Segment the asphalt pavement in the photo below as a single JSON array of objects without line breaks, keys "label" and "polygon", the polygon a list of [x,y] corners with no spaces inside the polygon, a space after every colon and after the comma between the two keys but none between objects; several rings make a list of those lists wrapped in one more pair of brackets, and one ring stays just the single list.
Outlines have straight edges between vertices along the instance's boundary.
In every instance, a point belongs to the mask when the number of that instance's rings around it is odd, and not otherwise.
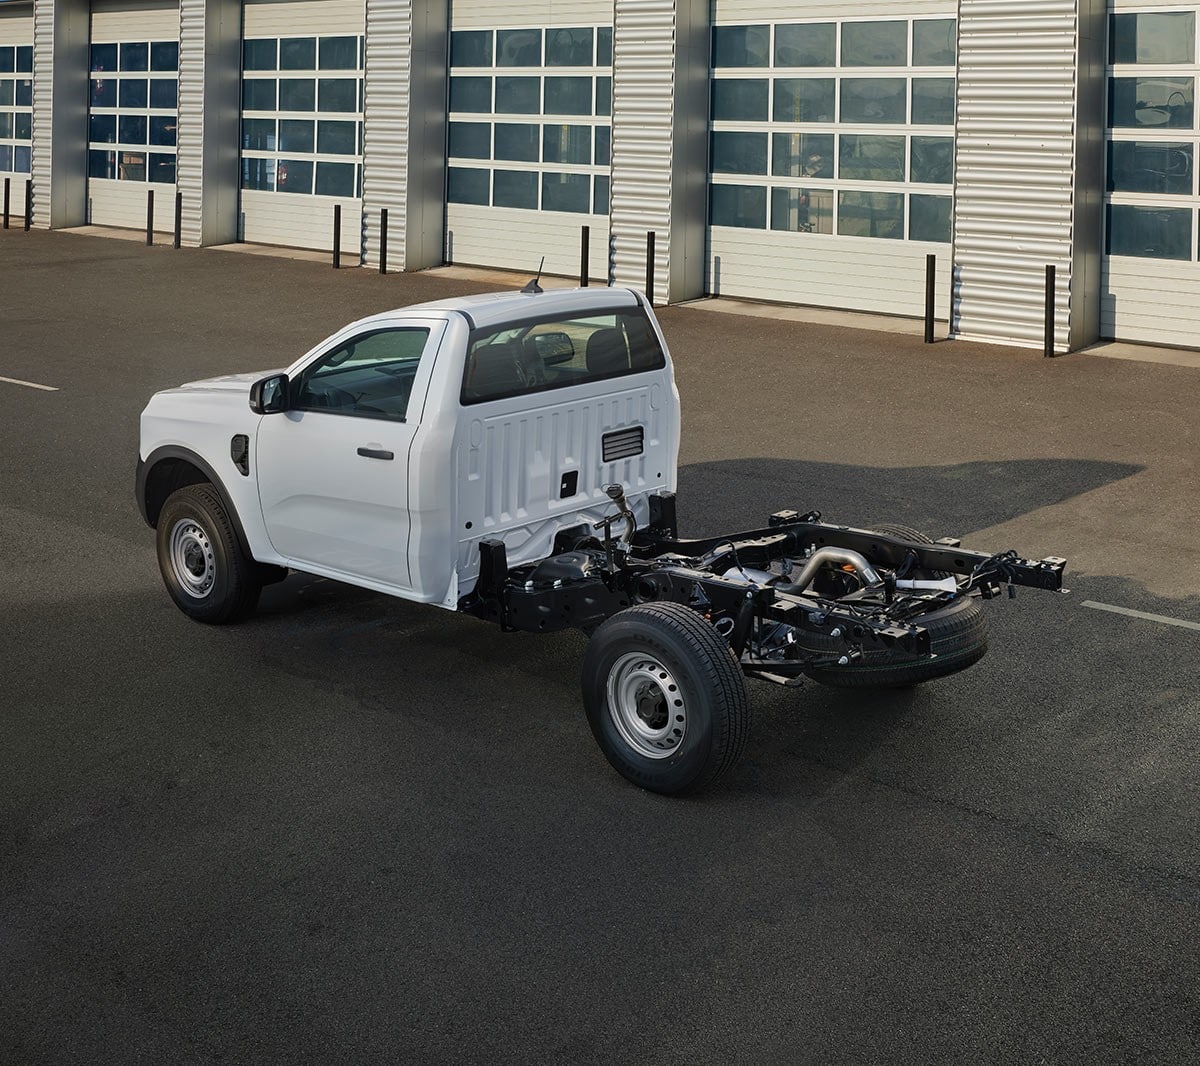
[{"label": "asphalt pavement", "polygon": [[1029,591],[987,604],[993,646],[978,667],[910,692],[857,693],[751,684],[754,725],[744,760],[710,794],[676,801],[638,791],[610,770],[588,732],[578,693],[582,636],[505,634],[480,622],[297,574],[268,590],[250,622],[218,629],[189,622],[168,600],[132,493],[140,411],[152,391],[198,377],[284,365],[353,317],[482,286],[446,277],[391,275],[226,252],[163,249],[66,233],[0,231],[0,492],[0,1064],[327,1063],[1194,1063],[1200,1056],[1200,584],[1197,369],[1080,355],[1045,361],[1035,352],[677,308],[660,314],[676,363],[684,414],[679,509],[685,534],[753,528],[778,508],[816,509],[842,523],[901,522],[984,549],[1068,556],[1070,597]]}]

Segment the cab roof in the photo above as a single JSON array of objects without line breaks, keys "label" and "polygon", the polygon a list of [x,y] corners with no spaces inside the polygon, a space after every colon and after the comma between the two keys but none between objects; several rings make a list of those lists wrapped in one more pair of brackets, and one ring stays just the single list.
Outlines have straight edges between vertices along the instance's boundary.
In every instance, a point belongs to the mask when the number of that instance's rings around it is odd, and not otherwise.
[{"label": "cab roof", "polygon": [[542,314],[552,317],[575,313],[586,314],[609,310],[627,309],[644,304],[644,298],[634,290],[626,288],[590,287],[586,288],[551,289],[535,293],[515,291],[497,292],[428,302],[399,308],[364,320],[370,322],[413,313],[464,314],[476,328],[496,326],[515,320]]}]

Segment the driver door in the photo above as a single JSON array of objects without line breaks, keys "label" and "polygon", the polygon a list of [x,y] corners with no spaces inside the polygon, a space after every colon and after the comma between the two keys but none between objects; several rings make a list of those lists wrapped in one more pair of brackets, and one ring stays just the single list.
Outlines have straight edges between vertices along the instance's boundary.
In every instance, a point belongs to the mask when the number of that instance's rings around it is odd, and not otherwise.
[{"label": "driver door", "polygon": [[377,327],[339,343],[316,357],[290,380],[289,411],[261,418],[256,449],[259,494],[266,530],[276,551],[298,569],[362,583],[406,590],[412,586],[409,562],[408,458],[416,433],[434,359],[445,330],[445,322],[406,320],[403,325]]}]

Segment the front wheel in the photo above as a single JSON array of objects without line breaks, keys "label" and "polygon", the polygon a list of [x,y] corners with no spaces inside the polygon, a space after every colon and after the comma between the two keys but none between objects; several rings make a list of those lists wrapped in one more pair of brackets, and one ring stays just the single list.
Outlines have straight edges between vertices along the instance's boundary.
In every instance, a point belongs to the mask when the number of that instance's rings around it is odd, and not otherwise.
[{"label": "front wheel", "polygon": [[693,794],[716,781],[740,757],[749,731],[750,710],[743,676],[727,642],[695,611],[675,603],[649,603],[626,608],[598,627],[585,652],[582,674],[583,699],[591,731],[611,765],[631,782],[651,791],[669,795]]},{"label": "front wheel", "polygon": [[262,584],[255,564],[241,549],[226,511],[212,486],[206,483],[186,486],[171,494],[163,505],[157,524],[157,554],[161,573],[169,594],[182,612],[199,621],[216,624],[236,620],[252,612],[257,603]]}]

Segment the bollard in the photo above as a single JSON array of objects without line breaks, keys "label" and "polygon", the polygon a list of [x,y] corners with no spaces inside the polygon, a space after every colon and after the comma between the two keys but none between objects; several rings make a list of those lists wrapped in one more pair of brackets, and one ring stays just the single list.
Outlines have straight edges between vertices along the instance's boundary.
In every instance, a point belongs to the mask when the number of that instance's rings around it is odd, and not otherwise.
[{"label": "bollard", "polygon": [[340,269],[341,209],[341,204],[335,204],[333,210],[333,265],[334,269]]},{"label": "bollard", "polygon": [[1046,268],[1045,322],[1044,356],[1051,359],[1055,353],[1055,307],[1056,267],[1049,264]]},{"label": "bollard", "polygon": [[648,301],[652,307],[654,303],[654,275],[655,241],[656,236],[654,231],[647,231],[646,284],[646,295]]},{"label": "bollard", "polygon": [[7,177],[4,180],[3,205],[3,230],[9,229],[10,215],[10,201],[11,179]]},{"label": "bollard", "polygon": [[380,259],[379,266],[379,273],[384,276],[387,272],[387,253],[388,231],[388,208],[382,208],[380,215],[380,222],[379,255]]},{"label": "bollard", "polygon": [[32,222],[32,179],[26,179],[25,213],[24,222],[24,231],[29,232]]},{"label": "bollard", "polygon": [[149,189],[147,196],[146,235],[146,246],[153,246],[154,189]]},{"label": "bollard", "polygon": [[927,254],[926,261],[926,288],[925,311],[925,332],[924,343],[929,344],[934,343],[935,305],[936,254]]},{"label": "bollard", "polygon": [[182,220],[182,206],[183,200],[182,193],[177,191],[175,198],[174,233],[173,248],[177,250],[181,248]]},{"label": "bollard", "polygon": [[580,283],[580,287],[588,287],[589,283],[589,270],[590,226],[584,225],[581,229],[581,250]]}]

